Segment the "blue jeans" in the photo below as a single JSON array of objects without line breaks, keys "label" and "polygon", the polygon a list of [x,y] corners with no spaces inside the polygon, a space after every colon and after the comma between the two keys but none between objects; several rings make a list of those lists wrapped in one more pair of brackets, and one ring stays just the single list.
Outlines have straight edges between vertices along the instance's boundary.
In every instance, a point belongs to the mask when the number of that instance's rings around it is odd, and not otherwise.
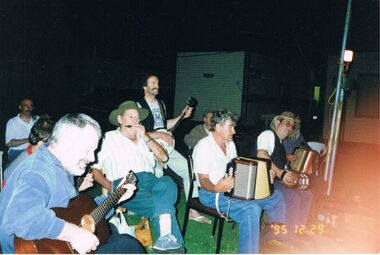
[{"label": "blue jeans", "polygon": [[296,225],[306,225],[312,203],[313,196],[311,190],[303,190],[291,189],[286,187],[280,183],[277,179],[274,184],[277,191],[281,191],[285,200],[286,210],[286,222],[287,228],[289,233],[293,233]]},{"label": "blue jeans", "polygon": [[124,207],[142,216],[145,216],[151,219],[154,231],[159,235],[160,234],[159,217],[162,214],[171,214],[171,231],[179,244],[185,244],[177,221],[175,204],[177,200],[177,195],[178,193],[177,186],[173,180],[169,177],[165,176],[158,178],[151,173],[145,172],[141,172],[136,174],[138,180],[137,183],[137,191],[132,198],[121,204],[120,206]]},{"label": "blue jeans", "polygon": [[[259,253],[260,222],[262,210],[267,211],[269,223],[277,222],[280,223],[285,223],[285,204],[281,192],[275,191],[271,196],[264,199],[256,200],[240,200],[224,196],[224,193],[220,193],[219,198],[219,210],[224,213],[228,212],[228,216],[239,224],[239,236],[238,253]],[[212,208],[216,208],[215,201],[216,193],[208,191],[202,188],[199,190],[199,198],[202,204]],[[228,208],[228,204],[230,204],[230,208]]]},{"label": "blue jeans", "polygon": [[23,152],[26,150],[24,149],[18,150],[14,150],[12,149],[8,151],[8,166]]}]

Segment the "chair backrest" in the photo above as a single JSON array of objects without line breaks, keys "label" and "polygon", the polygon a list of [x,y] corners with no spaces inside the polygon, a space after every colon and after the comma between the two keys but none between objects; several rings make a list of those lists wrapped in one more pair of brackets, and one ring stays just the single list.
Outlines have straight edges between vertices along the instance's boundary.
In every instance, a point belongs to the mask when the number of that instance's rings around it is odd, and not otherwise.
[{"label": "chair backrest", "polygon": [[190,150],[190,149],[186,151],[186,156],[188,167],[188,171],[190,178],[190,185],[189,194],[193,194],[194,184],[195,179],[196,181],[196,177],[193,169],[193,165],[192,150]]}]

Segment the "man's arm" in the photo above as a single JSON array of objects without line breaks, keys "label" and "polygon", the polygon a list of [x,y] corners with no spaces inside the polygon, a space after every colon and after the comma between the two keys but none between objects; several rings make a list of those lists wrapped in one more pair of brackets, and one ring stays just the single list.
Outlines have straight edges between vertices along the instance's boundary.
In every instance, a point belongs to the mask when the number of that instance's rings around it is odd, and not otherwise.
[{"label": "man's arm", "polygon": [[25,139],[12,139],[7,143],[6,144],[7,147],[16,147],[23,144],[28,143],[29,143],[29,142],[28,138],[23,138]]},{"label": "man's arm", "polygon": [[6,146],[11,148],[12,147],[16,147],[23,144],[28,143],[28,137],[24,138],[16,139],[15,136],[16,136],[15,131],[15,127],[12,121],[8,121],[7,125],[6,126],[6,133],[5,137],[6,142]]},{"label": "man's arm", "polygon": [[172,129],[179,120],[181,120],[180,119],[182,115],[184,119],[187,118],[189,118],[191,116],[193,108],[192,107],[186,106],[182,111],[182,113],[178,116],[174,118],[170,119],[167,120],[167,128],[168,130]]},{"label": "man's arm", "polygon": [[[287,171],[284,169],[279,168],[272,160],[271,168],[275,171],[277,177],[278,177],[282,180],[283,180],[287,183],[293,183],[297,182],[298,178],[295,174],[289,171]],[[257,152],[257,156],[260,157],[268,159],[270,159],[269,153],[265,150],[259,149]]]},{"label": "man's arm", "polygon": [[207,174],[198,174],[198,176],[200,183],[202,187],[203,188],[209,191],[217,193],[221,192],[225,192],[231,189],[234,185],[234,178],[231,176],[229,176],[225,178],[222,178],[215,186],[209,179],[209,175]]},{"label": "man's arm", "polygon": [[[275,172],[277,177],[280,177],[281,175],[285,170],[280,168],[272,161],[271,167]],[[267,159],[271,159],[268,152],[265,150],[259,149],[257,152],[257,157],[259,157]]]},{"label": "man's arm", "polygon": [[[161,162],[167,162],[169,158],[166,152],[162,146],[155,141],[153,137],[151,137],[146,131],[143,137],[144,141],[149,148],[153,153],[157,160]],[[159,132],[154,132],[157,133],[161,133]]]},{"label": "man's arm", "polygon": [[112,192],[112,182],[107,179],[103,174],[101,170],[96,168],[91,168],[91,171],[93,175],[94,180],[97,182],[104,188],[109,192]]}]

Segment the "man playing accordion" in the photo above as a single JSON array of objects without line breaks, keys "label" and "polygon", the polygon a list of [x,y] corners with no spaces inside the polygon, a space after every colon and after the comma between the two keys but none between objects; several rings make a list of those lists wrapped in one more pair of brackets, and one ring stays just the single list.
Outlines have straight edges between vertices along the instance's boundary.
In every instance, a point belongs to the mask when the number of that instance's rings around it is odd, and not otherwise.
[{"label": "man playing accordion", "polygon": [[[276,173],[276,177],[274,182],[275,190],[281,191],[285,199],[286,211],[286,224],[288,229],[294,229],[295,226],[306,225],[309,213],[312,203],[312,195],[311,191],[297,189],[299,178],[296,173],[286,169],[287,161],[286,151],[283,143],[284,139],[292,133],[295,125],[294,119],[290,116],[286,114],[282,114],[274,117],[270,125],[271,130],[265,130],[258,136],[257,143],[257,156],[264,158],[271,159],[272,163],[272,168]],[[289,231],[290,235],[294,231]]]},{"label": "man playing accordion", "polygon": [[215,208],[239,224],[239,236],[238,253],[259,253],[260,219],[262,210],[266,211],[269,219],[269,223],[284,223],[285,219],[285,208],[283,196],[280,191],[275,191],[272,195],[260,200],[242,200],[225,196],[224,192],[231,190],[234,186],[235,182],[233,176],[226,176],[226,168],[228,163],[233,159],[237,157],[237,153],[235,145],[233,141],[233,137],[238,116],[227,110],[219,110],[214,112],[211,122],[211,131],[209,135],[198,142],[193,151],[194,171],[197,175],[201,188],[199,192],[199,198],[201,202],[208,207]]}]

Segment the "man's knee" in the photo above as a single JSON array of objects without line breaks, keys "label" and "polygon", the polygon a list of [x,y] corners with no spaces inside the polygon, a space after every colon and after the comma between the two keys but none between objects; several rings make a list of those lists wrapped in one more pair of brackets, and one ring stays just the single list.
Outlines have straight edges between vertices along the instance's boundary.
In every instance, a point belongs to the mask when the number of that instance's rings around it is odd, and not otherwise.
[{"label": "man's knee", "polygon": [[173,191],[177,189],[177,187],[175,183],[172,179],[172,178],[168,176],[164,176],[160,178],[159,179],[159,180],[155,186],[154,189],[170,190],[174,190]]}]

